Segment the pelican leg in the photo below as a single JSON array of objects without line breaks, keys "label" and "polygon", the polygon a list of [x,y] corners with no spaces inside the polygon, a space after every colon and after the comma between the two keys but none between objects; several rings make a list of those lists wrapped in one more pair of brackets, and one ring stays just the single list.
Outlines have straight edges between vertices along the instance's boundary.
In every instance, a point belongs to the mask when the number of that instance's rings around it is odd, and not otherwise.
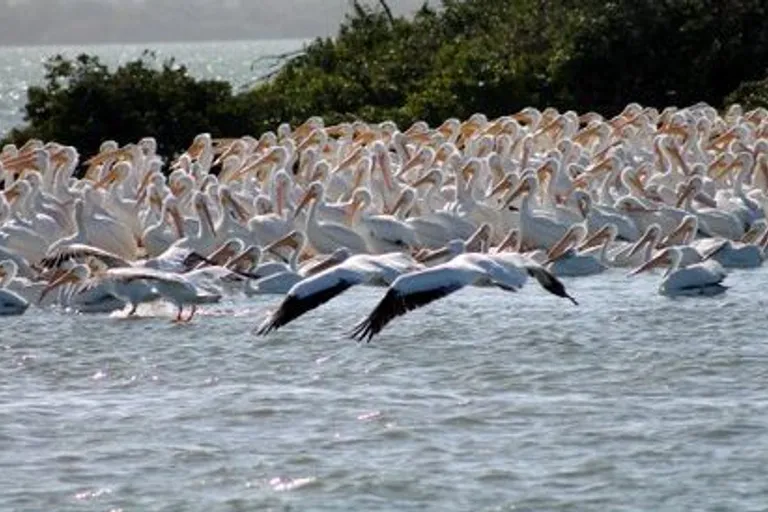
[{"label": "pelican leg", "polygon": [[183,306],[180,306],[176,317],[174,321],[176,323],[180,323],[183,321],[182,318]]},{"label": "pelican leg", "polygon": [[196,305],[192,305],[191,308],[190,313],[188,317],[185,321],[186,322],[190,322],[194,316],[196,312]]},{"label": "pelican leg", "polygon": [[130,317],[134,316],[136,314],[137,310],[137,305],[135,304],[133,304],[131,309],[128,313],[127,316]]}]

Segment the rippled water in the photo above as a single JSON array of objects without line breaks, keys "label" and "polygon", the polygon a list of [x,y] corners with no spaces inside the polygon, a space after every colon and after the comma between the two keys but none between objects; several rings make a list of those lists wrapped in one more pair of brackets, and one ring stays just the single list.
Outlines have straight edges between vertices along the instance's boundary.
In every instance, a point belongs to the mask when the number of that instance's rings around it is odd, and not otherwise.
[{"label": "rippled water", "polygon": [[201,43],[156,43],[136,45],[49,46],[19,47],[0,47],[0,137],[13,127],[23,123],[23,108],[26,101],[26,91],[29,86],[42,84],[44,73],[44,64],[49,57],[59,54],[69,57],[74,57],[82,53],[99,55],[103,62],[113,67],[141,56],[144,50],[154,50],[159,63],[173,56],[178,63],[186,65],[193,77],[226,80],[233,84],[236,88],[249,85],[264,74],[275,61],[259,60],[259,57],[274,55],[302,48],[303,40],[279,40],[272,41],[217,42]]},{"label": "rippled water", "polygon": [[667,299],[656,294],[657,274],[628,278],[619,272],[565,282],[582,303],[577,308],[532,286],[515,295],[493,290],[466,290],[395,321],[370,345],[346,340],[344,332],[371,309],[384,291],[358,288],[267,338],[251,334],[260,316],[280,298],[237,299],[208,308],[189,326],[172,325],[164,310],[135,320],[32,309],[23,318],[3,319],[0,382],[0,510],[455,510],[763,510],[768,492],[768,367],[764,289],[768,270],[734,271],[725,282],[733,287],[724,296],[708,299]]}]

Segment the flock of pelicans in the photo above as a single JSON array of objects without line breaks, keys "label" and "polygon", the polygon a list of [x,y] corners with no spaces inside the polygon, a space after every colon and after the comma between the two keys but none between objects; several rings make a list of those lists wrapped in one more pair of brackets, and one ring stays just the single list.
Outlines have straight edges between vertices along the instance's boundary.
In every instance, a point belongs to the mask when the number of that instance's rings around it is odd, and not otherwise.
[{"label": "flock of pelicans", "polygon": [[22,314],[31,303],[41,307],[58,305],[82,312],[112,312],[163,299],[177,307],[176,321],[190,321],[199,305],[216,302],[225,294],[284,294],[282,301],[257,329],[261,335],[276,330],[358,284],[388,287],[379,304],[350,334],[368,341],[396,317],[470,285],[518,291],[531,277],[550,293],[575,302],[558,278],[594,275],[612,267],[629,268],[631,275],[666,266],[659,289],[665,295],[711,295],[723,292],[724,268],[761,266],[768,241],[765,207],[768,196],[768,109],[745,112],[736,104],[722,114],[706,104],[658,110],[631,103],[615,118],[531,108],[492,120],[478,113],[467,120],[449,119],[437,128],[418,121],[403,132],[392,122],[326,125],[316,117],[295,128],[285,124],[259,138],[217,139],[201,133],[175,161],[165,163],[156,153],[156,141],[150,137],[121,147],[114,141],[105,141],[98,154],[82,162],[75,147],[33,140],[21,147],[5,146],[0,155],[0,314]]}]

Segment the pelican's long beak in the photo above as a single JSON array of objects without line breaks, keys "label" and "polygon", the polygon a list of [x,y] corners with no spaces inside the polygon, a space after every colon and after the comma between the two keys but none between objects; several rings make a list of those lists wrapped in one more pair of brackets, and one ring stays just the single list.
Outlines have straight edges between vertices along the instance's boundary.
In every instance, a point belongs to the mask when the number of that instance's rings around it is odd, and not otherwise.
[{"label": "pelican's long beak", "polygon": [[363,152],[363,146],[358,146],[346,157],[337,165],[333,172],[337,172],[343,170],[352,165],[358,162],[362,156]]},{"label": "pelican's long beak", "polygon": [[208,258],[208,260],[219,265],[219,266],[223,266],[234,257],[237,253],[235,249],[236,245],[230,242],[227,242],[211,254]]},{"label": "pelican's long beak", "polygon": [[13,186],[3,192],[7,201],[11,204],[19,197],[20,193],[17,189],[18,188]]},{"label": "pelican's long beak", "polygon": [[682,155],[679,148],[674,144],[670,149],[670,153],[676,162],[681,168],[684,175],[689,176],[691,173],[690,168],[685,160]]},{"label": "pelican's long beak", "polygon": [[576,242],[576,237],[578,230],[577,225],[572,225],[566,232],[559,241],[554,244],[548,251],[545,263],[549,263],[560,258],[570,250]]},{"label": "pelican's long beak", "polygon": [[212,166],[217,166],[221,164],[227,157],[236,153],[238,145],[233,143],[227,146],[223,146],[216,148],[215,152],[220,153],[218,157],[213,161]]},{"label": "pelican's long beak", "polygon": [[291,231],[290,233],[266,246],[263,250],[266,252],[270,252],[279,255],[277,249],[281,247],[285,246],[298,251],[299,245],[296,239],[297,231]]},{"label": "pelican's long beak", "polygon": [[594,165],[590,168],[586,170],[584,174],[591,177],[595,177],[612,170],[613,161],[610,157],[606,157],[598,163]]},{"label": "pelican's long beak", "polygon": [[48,284],[43,290],[38,300],[38,304],[42,303],[45,298],[50,292],[63,285],[69,283],[75,283],[79,280],[72,269]]},{"label": "pelican's long beak", "polygon": [[627,257],[630,258],[636,254],[647,244],[652,243],[655,236],[656,236],[655,232],[651,230],[647,230],[639,240],[634,244],[629,252]]},{"label": "pelican's long beak", "polygon": [[493,186],[490,192],[485,198],[488,199],[494,197],[499,194],[507,191],[512,187],[511,178],[509,175],[505,175],[497,184]]},{"label": "pelican's long beak", "polygon": [[530,193],[530,187],[527,180],[522,180],[509,196],[504,202],[501,208],[501,210],[507,209],[517,198],[519,196],[525,192]]},{"label": "pelican's long beak", "polygon": [[354,218],[359,209],[363,206],[363,202],[358,198],[353,198],[353,199],[348,206],[345,213],[349,223]]},{"label": "pelican's long beak", "polygon": [[178,239],[184,238],[185,235],[184,230],[184,222],[180,212],[177,206],[173,205],[168,210],[176,229]]},{"label": "pelican's long beak", "polygon": [[434,185],[437,183],[433,177],[432,173],[426,173],[425,175],[418,179],[410,183],[410,187],[417,189],[426,184],[430,184]]},{"label": "pelican's long beak", "polygon": [[343,257],[338,252],[334,252],[325,257],[318,262],[307,267],[303,267],[303,272],[306,277],[312,276],[337,265],[344,261],[345,257]]},{"label": "pelican's long beak", "polygon": [[114,166],[108,170],[103,178],[94,185],[95,189],[105,188],[109,185],[117,181],[118,177],[118,173],[115,171]]},{"label": "pelican's long beak", "polygon": [[717,208],[718,206],[716,201],[708,194],[700,190],[694,197],[695,200],[710,208]]},{"label": "pelican's long beak", "polygon": [[517,229],[512,229],[509,233],[499,245],[496,249],[496,253],[501,252],[508,250],[512,251],[517,248],[519,233]]},{"label": "pelican's long beak", "polygon": [[398,210],[404,206],[405,202],[405,192],[401,192],[393,206],[390,208],[386,208],[384,212],[385,214],[394,215]]},{"label": "pelican's long beak", "polygon": [[212,234],[216,237],[216,228],[212,218],[211,213],[208,206],[206,202],[202,202],[200,206],[200,213],[202,214],[201,221],[207,223]]},{"label": "pelican's long beak", "polygon": [[491,233],[491,225],[484,223],[465,241],[465,249],[469,252],[479,252],[483,243],[487,243]]},{"label": "pelican's long beak", "polygon": [[407,172],[416,167],[421,163],[421,159],[419,153],[418,153],[411,158],[402,166],[401,170],[397,172],[396,177],[399,178],[403,177]]},{"label": "pelican's long beak", "polygon": [[152,205],[158,208],[158,209],[162,208],[162,200],[159,194],[159,192],[155,191],[151,196],[149,199],[151,205]]},{"label": "pelican's long beak", "polygon": [[693,188],[691,184],[686,184],[681,191],[675,206],[676,208],[680,208],[685,202],[692,192]]},{"label": "pelican's long beak", "polygon": [[628,173],[628,179],[629,183],[643,196],[645,196],[646,192],[644,184],[640,179],[636,173]]},{"label": "pelican's long beak", "polygon": [[33,151],[4,161],[2,163],[5,170],[19,173],[27,169],[38,169],[38,157]]},{"label": "pelican's long beak", "polygon": [[415,257],[416,261],[426,265],[432,262],[437,261],[443,258],[450,256],[452,252],[451,248],[447,247],[443,247],[443,248],[427,252],[419,257]]},{"label": "pelican's long beak", "polygon": [[654,268],[662,266],[666,264],[670,264],[671,261],[667,250],[664,250],[659,254],[655,257],[651,259],[647,262],[630,272],[629,275],[636,275],[643,272],[648,271]]},{"label": "pelican's long beak", "polygon": [[229,192],[222,195],[222,198],[226,203],[232,210],[240,221],[244,223],[249,220],[249,214],[236,198]]},{"label": "pelican's long beak", "polygon": [[304,208],[316,197],[316,195],[311,187],[304,195],[301,199],[294,212],[293,218],[296,219],[296,218],[302,210]]},{"label": "pelican's long beak", "polygon": [[148,187],[152,177],[153,172],[146,172],[143,178],[137,191],[137,199],[145,194],[147,187]]},{"label": "pelican's long beak", "polygon": [[723,179],[728,173],[739,166],[739,160],[734,159],[731,163],[725,166],[720,169],[716,169],[713,174],[713,178],[719,180]]},{"label": "pelican's long beak", "polygon": [[204,149],[205,145],[202,139],[197,139],[190,145],[186,152],[193,160],[197,159],[201,156]]},{"label": "pelican's long beak", "polygon": [[130,154],[128,150],[124,148],[117,148],[119,149],[110,150],[99,153],[85,161],[84,163],[89,166],[93,166],[102,164],[111,159],[116,159],[120,157],[124,157]]},{"label": "pelican's long beak", "polygon": [[387,155],[381,154],[376,156],[376,159],[385,185],[388,191],[392,191],[394,188],[392,181],[392,177],[390,176],[385,163],[385,158],[388,158]]},{"label": "pelican's long beak", "polygon": [[590,248],[598,246],[602,243],[609,238],[610,231],[608,225],[604,225],[590,237],[581,243],[577,248],[578,251],[582,251]]}]

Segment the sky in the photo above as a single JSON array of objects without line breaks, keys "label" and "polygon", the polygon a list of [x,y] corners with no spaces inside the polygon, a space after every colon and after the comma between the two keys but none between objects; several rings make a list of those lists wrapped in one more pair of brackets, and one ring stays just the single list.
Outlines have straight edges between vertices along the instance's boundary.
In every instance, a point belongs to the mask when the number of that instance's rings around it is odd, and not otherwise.
[{"label": "sky", "polygon": [[[333,35],[350,6],[350,0],[0,0],[0,45],[65,44],[207,40],[301,38]],[[387,0],[395,14],[408,14],[419,8],[425,0]],[[377,5],[377,0],[362,0],[364,4]]]}]

